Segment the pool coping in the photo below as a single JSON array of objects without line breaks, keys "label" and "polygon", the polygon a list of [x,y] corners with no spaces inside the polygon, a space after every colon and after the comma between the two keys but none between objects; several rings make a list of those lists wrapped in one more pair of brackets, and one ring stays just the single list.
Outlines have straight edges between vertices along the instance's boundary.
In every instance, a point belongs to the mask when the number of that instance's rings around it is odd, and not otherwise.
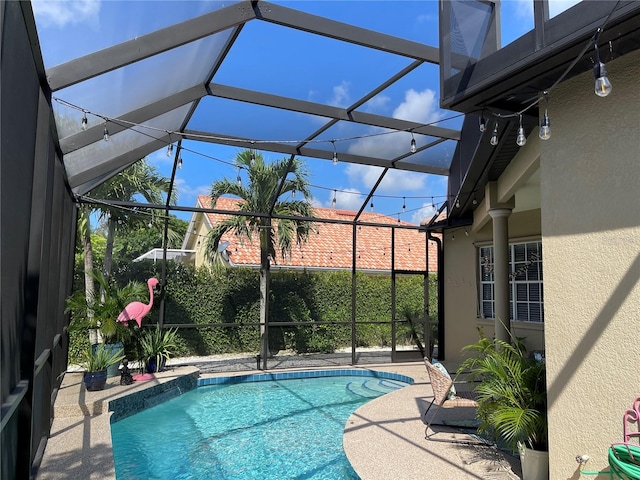
[{"label": "pool coping", "polygon": [[222,376],[199,378],[197,382],[198,387],[211,385],[232,384],[252,382],[273,381],[292,379],[314,378],[338,376],[351,376],[381,378],[400,381],[409,384],[414,383],[414,379],[408,376],[391,372],[387,372],[376,370],[352,368],[349,369],[339,368],[334,369],[308,370],[301,370],[281,372],[273,372],[250,374]]}]

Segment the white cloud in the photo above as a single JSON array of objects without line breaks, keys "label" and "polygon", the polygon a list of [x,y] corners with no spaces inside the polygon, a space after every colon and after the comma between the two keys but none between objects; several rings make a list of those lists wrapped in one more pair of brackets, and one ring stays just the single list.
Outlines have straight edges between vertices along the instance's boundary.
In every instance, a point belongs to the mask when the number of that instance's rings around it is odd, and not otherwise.
[{"label": "white cloud", "polygon": [[[382,181],[377,190],[380,193],[400,194],[413,191],[424,191],[427,177],[425,174],[400,170],[389,170]],[[360,182],[364,185],[366,189],[371,189],[378,179],[382,171],[382,167],[376,167],[357,164],[349,164],[345,170],[346,173],[352,182]]]},{"label": "white cloud", "polygon": [[414,224],[418,225],[426,219],[430,219],[436,212],[436,210],[430,202],[426,203],[423,203],[422,207],[418,210],[414,212],[411,218],[410,222]]},{"label": "white cloud", "polygon": [[101,4],[101,0],[67,0],[63,1],[53,0],[33,0],[32,4],[34,10],[34,14],[44,26],[54,26],[62,28],[69,24],[77,24],[85,22],[97,22]]},{"label": "white cloud", "polygon": [[439,101],[435,91],[427,88],[420,93],[412,89],[405,92],[405,100],[393,111],[393,117],[420,123],[431,123],[443,117],[438,108]]},{"label": "white cloud", "polygon": [[340,84],[333,87],[333,94],[327,103],[330,105],[338,107],[347,107],[349,104],[349,92],[350,82],[342,81]]},{"label": "white cloud", "polygon": [[[427,89],[420,92],[411,89],[405,92],[405,100],[393,110],[393,117],[425,124],[434,122],[443,117],[439,109],[437,96],[433,90]],[[348,149],[348,153],[379,158],[392,159],[406,153],[412,136],[407,132],[384,135],[379,135],[361,138],[352,143]],[[382,133],[389,130],[373,127],[369,130],[369,134]]]},{"label": "white cloud", "polygon": [[380,94],[370,100],[365,104],[366,110],[369,112],[385,110],[390,101],[390,97]]},{"label": "white cloud", "polygon": [[195,205],[195,200],[198,195],[210,195],[211,191],[211,185],[202,185],[193,187],[187,184],[183,178],[176,177],[174,184],[176,189],[178,193],[178,197],[181,204],[191,204]]},{"label": "white cloud", "polygon": [[[358,210],[360,209],[365,198],[360,191],[354,188],[344,188],[336,192],[336,209],[347,210]],[[332,206],[333,192],[330,192],[330,199],[327,206]]]},{"label": "white cloud", "polygon": [[[365,198],[365,195],[357,189],[353,188],[338,188],[335,193],[336,203],[335,208],[341,210],[359,210]],[[327,191],[326,201],[316,198],[311,199],[312,206],[320,208],[333,208],[334,191]]]},{"label": "white cloud", "polygon": [[167,165],[171,164],[172,166],[174,159],[174,155],[167,156],[167,151],[166,147],[156,151],[150,154],[146,157],[150,164],[158,167]]}]

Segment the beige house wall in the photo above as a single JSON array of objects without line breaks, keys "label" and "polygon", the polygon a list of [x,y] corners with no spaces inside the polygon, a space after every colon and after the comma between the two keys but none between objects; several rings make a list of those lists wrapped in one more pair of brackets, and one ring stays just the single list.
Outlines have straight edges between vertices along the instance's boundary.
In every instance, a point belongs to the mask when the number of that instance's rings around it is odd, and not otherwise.
[{"label": "beige house wall", "polygon": [[541,200],[544,259],[544,281],[551,479],[579,478],[575,455],[589,454],[588,470],[608,470],[607,449],[611,443],[622,441],[622,414],[640,394],[638,371],[640,356],[638,341],[640,319],[640,117],[640,51],[606,63],[613,89],[609,97],[599,98],[593,92],[593,74],[587,73],[563,83],[550,94],[549,108],[553,137],[541,145]]},{"label": "beige house wall", "polygon": [[191,229],[188,233],[188,241],[184,244],[183,248],[195,250],[194,261],[195,266],[198,268],[205,264],[205,257],[204,255],[207,235],[209,230],[205,224],[206,218],[204,214],[200,212],[196,212],[192,214],[192,218],[189,227]]},{"label": "beige house wall", "polygon": [[[446,233],[444,241],[445,285],[445,346],[446,360],[455,364],[463,359],[464,355],[461,351],[464,346],[478,340],[478,328],[482,328],[483,333],[490,337],[494,335],[494,321],[479,318],[479,286],[478,246],[491,245],[492,235],[492,224],[488,223],[475,233],[468,227],[469,236],[466,235],[464,229],[452,230]],[[540,210],[532,210],[513,213],[509,218],[509,226],[510,242],[540,240]],[[544,349],[544,325],[527,322],[512,322],[512,331],[517,336],[526,338],[525,342],[529,350]]]}]

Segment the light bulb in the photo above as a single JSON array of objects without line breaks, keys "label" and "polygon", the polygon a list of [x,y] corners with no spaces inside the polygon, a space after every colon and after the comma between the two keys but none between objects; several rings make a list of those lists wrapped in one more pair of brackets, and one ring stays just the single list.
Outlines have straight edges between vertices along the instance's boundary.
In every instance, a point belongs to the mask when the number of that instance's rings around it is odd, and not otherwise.
[{"label": "light bulb", "polygon": [[493,133],[490,140],[490,144],[493,146],[499,145],[498,144],[498,126],[497,121],[493,132]]},{"label": "light bulb", "polygon": [[178,160],[177,167],[178,169],[182,169],[183,163],[183,161],[181,157],[179,157]]},{"label": "light bulb", "polygon": [[406,207],[405,198],[403,197],[402,213],[405,213],[406,211]]},{"label": "light bulb", "polygon": [[370,205],[370,211],[372,212],[374,211],[374,207],[373,200]]},{"label": "light bulb", "polygon": [[521,147],[525,145],[526,143],[526,138],[524,133],[524,129],[521,125],[518,130],[518,133],[516,141],[517,145]]},{"label": "light bulb", "polygon": [[250,164],[253,166],[255,163],[255,155],[253,151],[251,151],[250,156]]},{"label": "light bulb", "polygon": [[479,129],[481,133],[484,133],[486,130],[487,123],[487,119],[482,115],[479,121]]},{"label": "light bulb", "polygon": [[526,138],[524,133],[524,129],[522,125],[522,116],[520,113],[519,120],[519,125],[518,132],[516,140],[517,145],[521,147],[525,145],[526,143]]},{"label": "light bulb", "polygon": [[476,197],[474,193],[474,196],[472,202],[473,205],[477,205],[478,202]]},{"label": "light bulb", "polygon": [[332,202],[332,208],[335,208],[337,202],[336,195],[336,190],[334,190],[334,194]]},{"label": "light bulb", "polygon": [[543,140],[548,140],[551,136],[550,123],[548,115],[546,109],[542,120],[539,131],[539,138]]},{"label": "light bulb", "polygon": [[411,139],[410,148],[410,152],[412,153],[416,153],[417,150],[415,138],[413,138]]},{"label": "light bulb", "polygon": [[166,153],[167,157],[171,157],[173,153],[173,144],[170,143],[167,148],[167,152]]},{"label": "light bulb", "polygon": [[105,141],[109,141],[110,139],[109,132],[107,128],[106,123],[105,125],[103,135],[104,142]]},{"label": "light bulb", "polygon": [[296,194],[296,190],[295,187],[292,191],[291,197],[294,198],[295,198]]},{"label": "light bulb", "polygon": [[334,152],[332,160],[333,165],[337,165],[338,163],[338,159],[337,152]]},{"label": "light bulb", "polygon": [[239,174],[238,173],[237,179],[237,183],[238,187],[242,187],[242,180]]},{"label": "light bulb", "polygon": [[607,97],[611,92],[612,86],[607,76],[607,72],[605,64],[599,61],[595,63],[594,68],[595,86],[594,90],[596,94],[601,97]]},{"label": "light bulb", "polygon": [[88,120],[86,114],[86,112],[83,112],[83,116],[81,122],[81,127],[83,131],[86,131],[88,124]]},{"label": "light bulb", "polygon": [[455,207],[456,205],[456,208],[460,208],[460,202],[458,198],[456,201]]}]

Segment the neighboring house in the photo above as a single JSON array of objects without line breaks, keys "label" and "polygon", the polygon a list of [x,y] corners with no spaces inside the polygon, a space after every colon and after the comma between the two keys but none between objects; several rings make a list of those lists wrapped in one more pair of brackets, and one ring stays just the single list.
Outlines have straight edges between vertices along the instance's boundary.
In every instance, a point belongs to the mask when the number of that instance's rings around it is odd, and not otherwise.
[{"label": "neighboring house", "polygon": [[[314,270],[348,270],[352,269],[353,231],[353,224],[324,223],[319,220],[314,223],[307,242],[300,245],[294,245],[289,256],[283,259],[278,251],[272,262],[272,269],[283,268]],[[363,212],[360,217],[361,222],[385,224],[389,226],[356,226],[357,241],[355,254],[357,270],[372,273],[387,273],[391,271],[391,260],[392,227],[412,225],[387,216],[375,213]],[[395,270],[422,272],[427,268],[425,248],[426,234],[416,229],[395,228]],[[193,258],[196,266],[207,264],[204,252],[208,233],[217,222],[224,218],[226,214],[193,212],[182,247],[184,251],[195,251]],[[259,238],[253,238],[251,242],[245,238],[229,233],[222,237],[222,242],[229,242],[226,250],[232,265],[258,268],[260,263]],[[353,220],[357,212],[315,207],[314,217],[349,222]],[[237,210],[238,199],[225,197],[220,197],[213,209],[228,211]],[[434,272],[437,268],[437,257],[435,244],[429,241],[429,271]],[[197,198],[196,208],[211,209],[211,197],[202,195]]]}]

